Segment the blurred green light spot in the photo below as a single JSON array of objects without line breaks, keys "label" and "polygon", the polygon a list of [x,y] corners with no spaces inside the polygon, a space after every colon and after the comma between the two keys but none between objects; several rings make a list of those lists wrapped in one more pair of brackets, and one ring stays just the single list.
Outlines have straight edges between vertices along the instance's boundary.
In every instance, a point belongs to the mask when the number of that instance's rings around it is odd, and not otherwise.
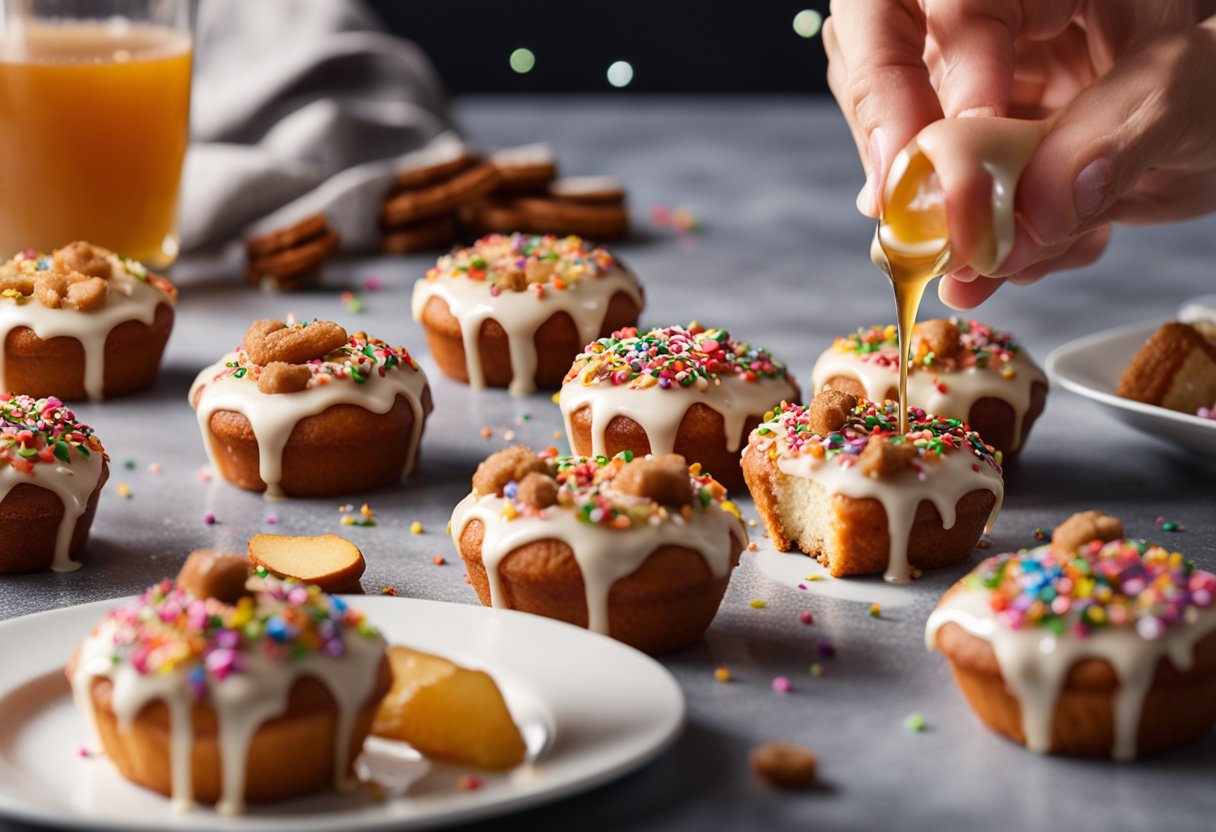
[{"label": "blurred green light spot", "polygon": [[812,38],[819,34],[823,20],[822,15],[819,11],[812,9],[804,9],[796,14],[793,19],[792,25],[796,34],[804,38]]},{"label": "blurred green light spot", "polygon": [[609,66],[607,72],[607,79],[610,84],[615,87],[620,88],[627,86],[633,79],[634,71],[630,63],[623,61],[616,61]]},{"label": "blurred green light spot", "polygon": [[530,49],[520,47],[514,50],[509,57],[509,65],[514,72],[521,74],[525,74],[529,72],[534,68],[536,61],[535,55]]}]

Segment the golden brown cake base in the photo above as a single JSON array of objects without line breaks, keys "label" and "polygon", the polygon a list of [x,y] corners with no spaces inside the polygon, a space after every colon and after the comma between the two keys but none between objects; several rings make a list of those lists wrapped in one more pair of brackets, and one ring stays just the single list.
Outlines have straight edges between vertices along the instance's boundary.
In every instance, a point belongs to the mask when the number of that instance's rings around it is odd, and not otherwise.
[{"label": "golden brown cake base", "polygon": [[[1030,404],[1022,420],[1020,436],[1014,437],[1015,413],[1013,406],[1003,399],[995,397],[982,397],[975,402],[965,420],[983,439],[986,443],[1002,451],[1002,464],[1006,466],[1014,461],[1025,446],[1030,430],[1043,411],[1048,390],[1047,385],[1037,381],[1031,386]],[[850,376],[835,376],[824,382],[823,388],[839,390],[861,398],[866,398],[865,388],[859,380]],[[898,400],[898,390],[892,386],[884,395],[886,399]]]},{"label": "golden brown cake base", "polygon": [[[335,740],[338,707],[326,685],[310,677],[301,677],[289,693],[287,713],[261,724],[250,742],[246,765],[245,799],[250,802],[262,802],[330,790],[334,782]],[[149,704],[136,716],[129,731],[120,731],[109,701],[113,687],[108,679],[100,678],[93,683],[92,695],[98,730],[106,754],[126,779],[166,796],[172,795],[170,753],[170,721],[168,709],[161,700]],[[221,795],[222,770],[215,711],[207,704],[195,704],[192,715],[194,741],[191,764],[194,799],[203,803],[216,803]],[[376,708],[392,683],[388,663],[383,661],[373,695],[356,716],[348,757],[352,766],[370,730]]]},{"label": "golden brown cake base", "polygon": [[[780,551],[798,549],[822,562],[833,577],[882,573],[888,568],[891,541],[886,511],[882,503],[875,498],[854,498],[839,494],[830,494],[816,483],[783,473],[767,455],[750,452],[743,457],[743,472],[757,509],[776,548]],[[956,505],[956,521],[951,528],[945,530],[941,516],[932,502],[923,499],[918,505],[908,543],[908,561],[911,566],[926,569],[940,568],[967,560],[973,553],[995,504],[995,497],[989,490],[974,490],[965,494]],[[814,502],[794,507],[787,504],[792,498],[784,492],[795,486],[791,480],[819,490],[812,497]],[[787,519],[790,512],[796,510],[800,518],[812,523],[812,530],[799,533]]]},{"label": "golden brown cake base", "polygon": [[[585,345],[580,338],[573,320],[566,312],[556,312],[537,329],[533,339],[538,358],[534,384],[541,389],[558,388],[573,360]],[[441,297],[431,297],[423,308],[421,319],[430,351],[440,369],[445,375],[465,383],[469,381],[468,366],[459,321],[451,314],[449,306]],[[513,377],[508,337],[500,323],[491,317],[482,323],[478,339],[478,346],[485,384],[490,387],[508,387]],[[640,308],[626,293],[618,292],[611,297],[597,337],[606,337],[616,330],[637,324]]]},{"label": "golden brown cake base", "polygon": [[[64,515],[64,503],[58,494],[31,482],[19,484],[12,489],[0,504],[0,575],[49,570],[53,564],[59,527]],[[93,521],[100,492],[108,477],[108,464],[103,463],[102,472],[97,485],[90,496],[85,511],[77,520],[67,554],[74,556],[84,547]]]},{"label": "golden brown cake base", "polygon": [[1194,415],[1200,407],[1210,407],[1216,399],[1216,345],[1193,326],[1171,321],[1160,328],[1136,354],[1122,375],[1117,393],[1122,397]]},{"label": "golden brown cake base", "polygon": [[[84,349],[79,340],[68,335],[42,340],[27,327],[16,327],[8,333],[5,343],[5,381],[10,389],[37,398],[55,396],[65,401],[86,400]],[[116,326],[107,337],[104,353],[104,397],[111,398],[146,389],[154,383],[174,319],[174,308],[166,302],[157,306],[153,322],[150,326],[136,320],[127,321]]]},{"label": "golden brown cake base", "polygon": [[[407,398],[399,395],[389,412],[377,414],[355,405],[337,404],[316,415],[305,417],[296,424],[283,450],[281,487],[284,493],[293,497],[333,496],[384,487],[398,482],[409,457],[414,415]],[[259,447],[249,421],[243,414],[222,409],[211,416],[209,426],[216,467],[223,478],[242,489],[265,492],[266,486],[259,474]],[[421,396],[424,416],[433,408],[428,387]]]},{"label": "golden brown cake base", "polygon": [[[746,486],[740,464],[740,454],[747,445],[748,435],[760,424],[763,414],[752,414],[745,420],[736,451],[728,451],[725,420],[719,412],[701,402],[694,402],[686,411],[678,427],[672,452],[681,455],[690,463],[699,462],[704,470],[733,492],[740,491]],[[649,438],[642,426],[628,416],[614,416],[605,429],[605,452],[609,457],[626,450],[640,456],[653,452]],[[588,404],[570,415],[572,453],[585,456],[592,456],[592,423],[591,408]],[[787,396],[776,395],[773,404],[781,400],[796,401],[798,397],[797,387],[792,385]]]},{"label": "golden brown cake base", "polygon": [[[1159,664],[1145,702],[1137,735],[1137,752],[1139,757],[1178,746],[1205,736],[1216,720],[1216,632],[1197,643],[1194,667],[1183,673],[1165,658]],[[1118,683],[1113,667],[1104,659],[1086,659],[1073,665],[1057,703],[1052,726],[1051,753],[1092,757],[1110,757],[1114,738],[1113,702]],[[949,659],[958,685],[981,721],[990,729],[1016,743],[1025,745],[1019,702],[1008,691],[991,645],[954,622],[948,622],[938,631],[936,647]]]},{"label": "golden brown cake base", "polygon": [[[660,546],[634,573],[617,581],[610,590],[608,602],[610,636],[650,654],[670,653],[698,642],[715,615],[725,593],[731,571],[738,563],[743,545],[733,538],[730,567],[722,577],[714,579],[701,553],[682,546]],[[588,619],[584,580],[571,548],[561,540],[545,539],[516,548],[506,555],[498,566],[503,606],[587,627]],[[459,546],[471,583],[483,605],[491,606],[488,577],[481,555],[484,527],[480,520],[471,520],[460,536]]]}]

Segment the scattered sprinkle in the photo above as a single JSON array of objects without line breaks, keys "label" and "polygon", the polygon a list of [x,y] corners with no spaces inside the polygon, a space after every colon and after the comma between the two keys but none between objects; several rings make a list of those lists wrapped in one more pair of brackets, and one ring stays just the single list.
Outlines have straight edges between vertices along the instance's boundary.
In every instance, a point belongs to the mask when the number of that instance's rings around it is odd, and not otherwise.
[{"label": "scattered sprinkle", "polygon": [[753,541],[749,541],[746,548],[750,552],[754,552],[758,550],[757,544]]},{"label": "scattered sprinkle", "polygon": [[364,310],[364,306],[360,297],[354,293],[348,290],[341,293],[341,299],[347,311],[353,314],[361,314]]},{"label": "scattered sprinkle", "polygon": [[273,513],[268,513],[264,519],[264,523],[268,525],[277,525],[279,521],[277,514]]},{"label": "scattered sprinkle", "polygon": [[811,676],[817,678],[821,677],[823,674],[823,666],[817,662],[811,664],[809,670]]},{"label": "scattered sprinkle", "polygon": [[136,467],[136,460],[129,458],[123,461],[123,468],[127,470],[134,470]]},{"label": "scattered sprinkle", "polygon": [[1156,520],[1156,524],[1162,531],[1171,532],[1177,532],[1182,530],[1179,524],[1172,520],[1168,520],[1162,516],[1159,516]]},{"label": "scattered sprinkle", "polygon": [[724,665],[718,665],[714,671],[714,678],[717,682],[724,683],[732,680],[732,676],[730,670]]},{"label": "scattered sprinkle", "polygon": [[147,471],[152,474],[157,475],[162,474],[162,469],[160,464],[156,463],[150,463],[147,467]]},{"label": "scattered sprinkle", "polygon": [[785,676],[778,676],[773,678],[771,685],[774,692],[782,694],[785,694],[790,692],[792,688],[791,680]]},{"label": "scattered sprinkle", "polygon": [[384,587],[381,591],[381,595],[394,597],[398,595],[398,591],[391,585],[389,585]]},{"label": "scattered sprinkle", "polygon": [[476,791],[482,787],[483,782],[480,777],[473,775],[463,775],[458,779],[457,784],[458,788],[463,791]]},{"label": "scattered sprinkle", "polygon": [[77,756],[86,759],[90,758],[92,755],[91,751],[85,746],[80,746],[77,750]]},{"label": "scattered sprinkle", "polygon": [[820,639],[816,646],[817,650],[821,657],[829,659],[835,657],[836,651],[831,642],[826,639]]},{"label": "scattered sprinkle", "polygon": [[873,618],[879,618],[881,614],[881,607],[879,603],[876,602],[871,604],[868,610],[868,615]]},{"label": "scattered sprinkle", "polygon": [[749,518],[747,521],[748,526],[751,527],[755,527],[756,525],[756,520],[754,519]]},{"label": "scattered sprinkle", "polygon": [[212,478],[213,474],[209,466],[204,465],[195,470],[195,478],[200,482],[209,482]]},{"label": "scattered sprinkle", "polygon": [[202,517],[204,524],[208,525],[212,525],[216,524],[217,520],[215,515],[211,512],[205,512]]},{"label": "scattered sprinkle", "polygon": [[119,483],[117,487],[118,492],[124,499],[130,499],[132,495],[129,485],[125,483]]},{"label": "scattered sprinkle", "polygon": [[414,535],[418,535],[423,533],[423,527],[420,521],[414,521],[410,524],[409,529],[410,533]]},{"label": "scattered sprinkle", "polygon": [[752,609],[764,609],[767,605],[766,601],[759,599],[754,599],[749,602]]},{"label": "scattered sprinkle", "polygon": [[367,292],[378,292],[382,287],[382,281],[375,275],[368,275],[364,280],[364,287]]},{"label": "scattered sprinkle", "polygon": [[433,557],[432,562],[436,565],[445,565],[447,562],[445,558],[441,556],[437,555]]},{"label": "scattered sprinkle", "polygon": [[493,432],[490,427],[486,426],[481,429],[480,434],[483,438],[488,440],[493,437]]},{"label": "scattered sprinkle", "polygon": [[918,733],[923,732],[926,728],[926,721],[922,713],[917,712],[908,715],[904,721],[904,725],[909,731]]},{"label": "scattered sprinkle", "polygon": [[503,439],[508,442],[514,441],[516,437],[516,432],[510,429],[506,429],[503,434]]},{"label": "scattered sprinkle", "polygon": [[799,614],[799,619],[801,623],[808,626],[813,624],[813,614],[809,611],[804,611]]},{"label": "scattered sprinkle", "polygon": [[824,580],[824,576],[820,574],[813,574],[805,576],[804,580],[810,582],[815,582]]},{"label": "scattered sprinkle", "polygon": [[341,515],[341,523],[344,525],[362,527],[372,527],[377,526],[374,512],[366,502],[359,508],[358,517],[354,512],[354,507],[350,503],[339,507],[339,511]]}]

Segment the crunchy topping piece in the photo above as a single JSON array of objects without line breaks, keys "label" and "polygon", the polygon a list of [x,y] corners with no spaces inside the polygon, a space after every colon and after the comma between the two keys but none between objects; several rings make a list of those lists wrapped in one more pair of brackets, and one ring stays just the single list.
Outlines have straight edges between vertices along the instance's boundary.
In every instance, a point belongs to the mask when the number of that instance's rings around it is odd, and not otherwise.
[{"label": "crunchy topping piece", "polygon": [[98,277],[91,277],[77,272],[63,273],[52,271],[41,271],[36,274],[34,282],[34,294],[42,305],[51,309],[63,307],[80,311],[91,311],[103,305],[106,299],[107,289],[106,281]]},{"label": "crunchy topping piece", "polygon": [[264,366],[257,380],[258,391],[267,394],[283,394],[299,392],[305,390],[312,378],[312,370],[306,365],[289,363],[278,361],[274,361]]},{"label": "crunchy topping piece", "polygon": [[197,549],[189,555],[178,573],[176,580],[177,588],[199,600],[212,598],[227,604],[236,604],[239,599],[249,594],[246,585],[249,575],[249,565],[247,559],[236,554],[210,549]]},{"label": "crunchy topping piece", "polygon": [[892,476],[910,468],[913,460],[918,457],[918,448],[906,440],[899,441],[899,437],[894,439],[882,436],[875,436],[869,441],[861,452],[858,459],[861,472],[866,476],[878,478]]},{"label": "crunchy topping piece", "polygon": [[9,294],[16,293],[23,296],[33,295],[35,282],[35,272],[20,269],[12,260],[0,265],[0,292],[4,292]]},{"label": "crunchy topping piece", "polygon": [[490,456],[480,464],[472,479],[472,485],[475,492],[484,495],[501,493],[510,482],[521,483],[529,473],[535,472],[549,474],[549,466],[528,447],[521,445],[506,447]]},{"label": "crunchy topping piece", "polygon": [[525,271],[517,269],[499,270],[494,279],[492,285],[501,290],[518,292],[522,292],[526,290],[529,283]]},{"label": "crunchy topping piece", "polygon": [[825,435],[841,429],[847,421],[850,413],[859,405],[857,397],[841,391],[829,389],[818,393],[809,406],[808,417],[810,427],[816,434]]},{"label": "crunchy topping piece", "polygon": [[661,456],[636,459],[624,466],[613,482],[618,490],[623,493],[652,500],[661,505],[678,507],[692,504],[692,494],[689,488],[689,467],[683,456],[676,454],[666,454]]},{"label": "crunchy topping piece", "polygon": [[1051,548],[1062,555],[1072,555],[1084,546],[1094,541],[1107,542],[1123,538],[1124,528],[1120,520],[1098,511],[1087,511],[1074,514],[1054,530],[1051,540]]},{"label": "crunchy topping piece", "polygon": [[273,362],[285,362],[291,364],[302,364],[311,360],[322,358],[345,344],[348,336],[345,330],[336,323],[325,321],[301,322],[289,326],[281,321],[265,319],[256,321],[251,325],[244,338],[244,347],[250,358],[257,364],[264,366]]},{"label": "crunchy topping piece", "polygon": [[541,511],[557,503],[558,497],[558,488],[556,480],[550,474],[533,471],[524,476],[519,482],[516,497],[519,502],[536,510]]},{"label": "crunchy topping piece", "polygon": [[112,272],[112,263],[110,259],[111,252],[82,241],[76,241],[53,252],[52,261],[56,270],[66,273],[76,272],[89,276],[105,279],[110,279]]},{"label": "crunchy topping piece", "polygon": [[952,359],[961,347],[959,326],[952,320],[944,319],[933,319],[916,324],[913,330],[912,353],[917,362],[924,363],[932,356],[933,360],[944,361]]},{"label": "crunchy topping piece", "polygon": [[787,789],[806,789],[815,785],[817,774],[817,759],[814,753],[807,749],[787,742],[773,741],[754,748],[751,754],[751,762],[753,770],[758,776],[775,786]]},{"label": "crunchy topping piece", "polygon": [[[311,389],[339,381],[363,384],[376,377],[385,377],[391,371],[400,372],[407,368],[414,372],[420,372],[420,367],[404,347],[394,347],[363,332],[357,332],[322,356],[300,361],[273,358],[264,364],[253,357],[246,346],[238,347],[233,355],[227,356],[222,368],[214,375],[216,380],[229,376],[257,384],[270,365],[281,363],[306,369],[310,375],[303,389]],[[280,389],[281,379],[266,383],[273,388],[268,392],[291,392],[291,381],[286,382],[287,386]],[[306,328],[320,327],[318,334],[332,326],[341,331],[337,325],[320,326],[323,322],[315,321]],[[292,370],[292,378],[304,378],[298,370]],[[327,345],[333,343],[337,338],[326,336]],[[274,321],[258,322],[267,325],[280,324]],[[311,348],[301,348],[301,352],[312,352]],[[305,325],[295,325],[293,329],[303,329]],[[264,360],[267,355],[259,353]]]}]

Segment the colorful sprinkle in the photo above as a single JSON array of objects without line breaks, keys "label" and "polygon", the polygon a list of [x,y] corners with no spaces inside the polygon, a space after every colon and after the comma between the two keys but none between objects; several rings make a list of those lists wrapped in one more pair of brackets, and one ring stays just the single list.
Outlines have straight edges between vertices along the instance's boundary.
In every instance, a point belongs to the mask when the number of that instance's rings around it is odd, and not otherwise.
[{"label": "colorful sprinkle", "polygon": [[904,720],[904,724],[907,730],[917,733],[923,732],[926,728],[926,721],[922,713],[917,712],[908,715]]},{"label": "colorful sprinkle", "polygon": [[771,685],[774,692],[782,694],[788,694],[792,689],[792,684],[790,679],[785,676],[777,676],[772,680]]},{"label": "colorful sprinkle", "polygon": [[800,622],[805,625],[812,625],[814,620],[812,613],[809,611],[804,611],[800,613],[799,618]]},{"label": "colorful sprinkle", "polygon": [[441,556],[437,555],[433,557],[432,562],[436,565],[442,566],[447,563],[446,559]]},{"label": "colorful sprinkle", "polygon": [[36,399],[29,396],[0,393],[0,464],[6,464],[21,474],[34,475],[36,464],[71,465],[75,459],[89,459],[92,453],[101,453],[104,460],[108,459],[103,446],[89,427],[78,421],[73,413],[58,398],[50,397]]},{"label": "colorful sprinkle", "polygon": [[[1008,332],[994,329],[980,322],[953,316],[948,319],[958,328],[960,349],[954,355],[947,357],[935,355],[926,340],[917,333],[913,335],[911,371],[934,371],[951,372],[970,368],[991,369],[1007,381],[1017,374],[1011,363],[1022,350]],[[897,327],[893,324],[863,328],[849,335],[835,339],[833,349],[838,352],[856,355],[864,362],[894,369],[899,367],[899,347]]]},{"label": "colorful sprinkle", "polygon": [[418,535],[423,533],[423,527],[420,521],[414,521],[410,524],[409,529],[410,533],[414,535]]},{"label": "colorful sprinkle", "polygon": [[425,274],[428,281],[464,279],[487,285],[493,295],[509,290],[522,292],[531,288],[541,297],[548,290],[565,291],[575,287],[582,281],[598,279],[608,272],[620,268],[618,261],[604,247],[596,246],[577,236],[533,235],[517,233],[509,235],[492,234],[482,238],[469,247],[458,249],[440,258],[435,266]]},{"label": "colorful sprinkle", "polygon": [[732,676],[730,670],[724,665],[720,665],[714,669],[714,677],[717,682],[724,683],[732,680]]},{"label": "colorful sprinkle", "polygon": [[824,672],[822,665],[817,662],[811,664],[809,670],[810,675],[815,678],[818,678],[822,676]]},{"label": "colorful sprinkle", "polygon": [[764,609],[767,605],[766,601],[759,599],[754,599],[750,601],[750,607],[754,609]]},{"label": "colorful sprinkle", "polygon": [[868,615],[873,618],[879,618],[881,614],[881,608],[880,604],[875,602],[876,603],[872,603],[868,609]]},{"label": "colorful sprinkle", "polygon": [[205,512],[202,517],[204,524],[209,525],[213,525],[217,523],[216,516],[211,512]]},{"label": "colorful sprinkle", "polygon": [[817,642],[816,648],[821,657],[829,659],[835,657],[836,651],[831,642],[826,639],[822,639]]},{"label": "colorful sprinkle", "polygon": [[463,775],[458,779],[457,784],[458,788],[463,791],[474,791],[478,790],[483,786],[483,782],[480,777],[473,775]]},{"label": "colorful sprinkle", "polygon": [[125,499],[130,499],[132,495],[131,489],[127,483],[119,483],[117,486],[118,493]]}]

